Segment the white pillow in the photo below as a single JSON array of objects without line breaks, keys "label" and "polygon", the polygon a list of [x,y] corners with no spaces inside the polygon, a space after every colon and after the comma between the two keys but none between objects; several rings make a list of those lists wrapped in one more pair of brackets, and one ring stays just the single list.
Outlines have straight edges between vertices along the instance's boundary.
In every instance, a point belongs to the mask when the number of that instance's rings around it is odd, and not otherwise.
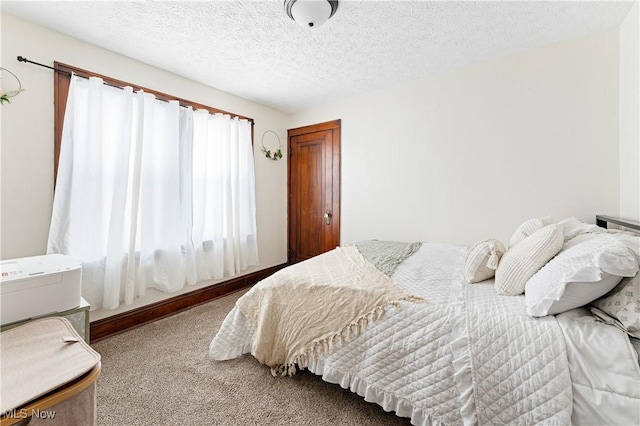
[{"label": "white pillow", "polygon": [[553,220],[551,216],[545,216],[545,217],[530,219],[521,224],[516,230],[510,239],[509,244],[510,248],[516,245],[516,244],[540,229],[553,223]]},{"label": "white pillow", "polygon": [[500,259],[506,251],[503,244],[499,241],[494,239],[489,239],[478,243],[471,248],[465,261],[464,270],[464,276],[466,281],[470,283],[475,283],[483,281],[493,277],[498,266]]},{"label": "white pillow", "polygon": [[[610,291],[618,285],[622,279],[622,277],[603,272],[601,279],[596,282],[570,282],[566,284],[562,294],[558,296],[558,300],[551,300],[552,296],[548,296],[536,305],[532,306],[527,305],[527,310],[528,314],[535,317],[539,317],[557,314],[586,305],[592,301],[597,299]],[[527,298],[528,290],[525,286],[525,301]],[[549,303],[549,307],[545,306]]]},{"label": "white pillow", "polygon": [[633,277],[629,277],[623,278],[619,285],[609,294],[593,303],[592,313],[598,318],[606,322],[617,326],[625,331],[633,337],[640,338],[640,274],[637,274]]},{"label": "white pillow", "polygon": [[586,234],[575,237],[566,243],[558,255],[551,260],[525,284],[525,298],[527,311],[530,316],[552,315],[585,305],[609,292],[619,283],[623,276],[634,276],[638,270],[638,261],[634,253],[618,241],[613,235],[605,234]]},{"label": "white pillow", "polygon": [[607,233],[612,236],[621,244],[625,246],[631,250],[636,256],[640,265],[640,235],[634,232],[632,232],[621,230],[608,229]]},{"label": "white pillow", "polygon": [[518,295],[524,292],[527,281],[554,256],[560,251],[563,245],[563,239],[562,228],[557,225],[548,225],[529,236],[507,251],[501,260],[495,275],[495,287],[498,294],[505,295]]},{"label": "white pillow", "polygon": [[581,234],[588,233],[607,233],[607,229],[595,225],[582,222],[574,217],[570,217],[557,223],[563,227],[564,240],[566,242],[577,236]]}]

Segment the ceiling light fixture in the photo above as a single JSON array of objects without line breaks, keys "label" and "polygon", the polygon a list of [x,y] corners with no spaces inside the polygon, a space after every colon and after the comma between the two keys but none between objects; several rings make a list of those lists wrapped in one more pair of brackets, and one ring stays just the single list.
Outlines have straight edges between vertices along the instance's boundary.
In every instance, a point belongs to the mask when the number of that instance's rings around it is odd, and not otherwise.
[{"label": "ceiling light fixture", "polygon": [[338,0],[284,0],[284,7],[288,16],[299,24],[308,27],[317,27],[321,25],[334,15],[338,7]]}]

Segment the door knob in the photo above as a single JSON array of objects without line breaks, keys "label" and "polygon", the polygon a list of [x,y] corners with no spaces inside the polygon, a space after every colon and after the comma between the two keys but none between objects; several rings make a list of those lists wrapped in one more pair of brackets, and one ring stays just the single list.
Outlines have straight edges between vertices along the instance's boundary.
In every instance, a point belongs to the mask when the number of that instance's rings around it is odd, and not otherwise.
[{"label": "door knob", "polygon": [[332,214],[330,210],[326,210],[326,211],[324,214],[325,223],[326,225],[330,225],[331,224],[331,220]]}]

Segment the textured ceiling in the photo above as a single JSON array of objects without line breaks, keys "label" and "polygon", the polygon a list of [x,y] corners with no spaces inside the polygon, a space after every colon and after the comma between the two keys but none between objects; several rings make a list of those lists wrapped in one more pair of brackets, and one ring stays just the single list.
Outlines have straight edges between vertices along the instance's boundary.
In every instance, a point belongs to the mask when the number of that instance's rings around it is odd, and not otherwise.
[{"label": "textured ceiling", "polygon": [[8,13],[239,96],[291,113],[320,104],[371,90],[420,78],[485,60],[519,52],[547,44],[618,26],[631,8],[633,2],[615,1],[593,2],[558,1],[542,2],[516,1],[507,2],[401,1],[367,1],[341,0],[335,16],[322,26],[311,29],[297,25],[284,14],[282,0],[246,1],[147,1],[2,1],[2,11]]}]

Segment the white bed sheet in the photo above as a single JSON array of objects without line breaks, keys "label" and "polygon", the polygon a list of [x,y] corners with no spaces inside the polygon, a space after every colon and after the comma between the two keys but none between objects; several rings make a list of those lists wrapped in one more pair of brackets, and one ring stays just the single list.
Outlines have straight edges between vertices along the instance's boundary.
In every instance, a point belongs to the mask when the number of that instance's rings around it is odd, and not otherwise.
[{"label": "white bed sheet", "polygon": [[627,334],[615,327],[597,321],[587,309],[578,308],[556,316],[564,335],[572,383],[574,404],[572,418],[572,423],[578,425],[640,425],[640,366],[638,362],[638,355]]}]

